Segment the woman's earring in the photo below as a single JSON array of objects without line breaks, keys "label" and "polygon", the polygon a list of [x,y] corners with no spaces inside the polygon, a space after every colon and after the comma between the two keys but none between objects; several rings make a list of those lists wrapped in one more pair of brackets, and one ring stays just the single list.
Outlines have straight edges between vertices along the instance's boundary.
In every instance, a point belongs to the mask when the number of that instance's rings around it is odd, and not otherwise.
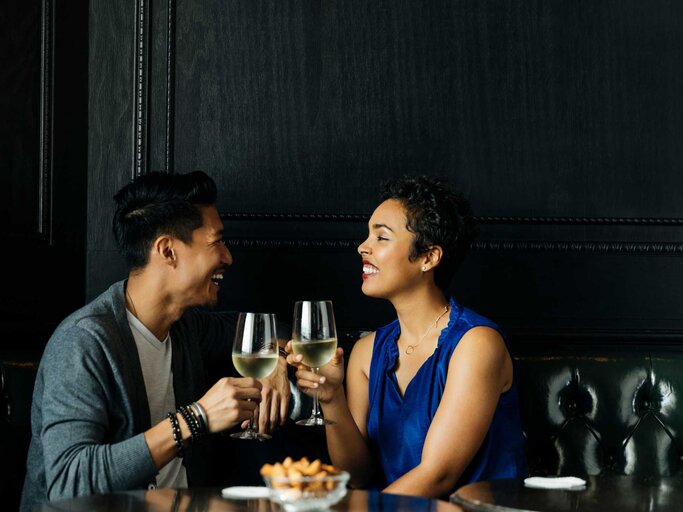
[{"label": "woman's earring", "polygon": [[421,270],[423,271],[421,272],[425,272],[426,270],[426,266],[422,266]]}]

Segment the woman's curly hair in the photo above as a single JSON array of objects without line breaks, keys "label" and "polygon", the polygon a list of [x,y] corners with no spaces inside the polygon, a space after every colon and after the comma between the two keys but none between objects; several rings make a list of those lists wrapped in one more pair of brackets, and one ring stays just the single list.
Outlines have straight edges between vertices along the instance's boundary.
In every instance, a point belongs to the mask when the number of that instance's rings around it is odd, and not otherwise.
[{"label": "woman's curly hair", "polygon": [[476,234],[476,229],[470,204],[461,193],[449,189],[443,178],[424,176],[393,178],[383,184],[382,200],[394,199],[402,203],[406,211],[407,222],[406,228],[415,235],[409,259],[413,261],[431,247],[437,245],[441,247],[443,251],[441,262],[435,269],[435,284],[445,291],[463,260]]}]

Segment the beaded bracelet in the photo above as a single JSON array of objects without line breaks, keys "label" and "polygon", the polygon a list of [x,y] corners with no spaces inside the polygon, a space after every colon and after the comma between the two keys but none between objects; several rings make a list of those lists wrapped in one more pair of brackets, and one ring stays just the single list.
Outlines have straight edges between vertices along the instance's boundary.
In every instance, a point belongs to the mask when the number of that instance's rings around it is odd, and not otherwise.
[{"label": "beaded bracelet", "polygon": [[178,458],[182,458],[184,455],[184,449],[183,445],[181,432],[179,424],[175,413],[170,412],[166,414],[172,426],[172,431],[173,439],[176,445],[176,454]]},{"label": "beaded bracelet", "polygon": [[177,410],[183,418],[189,429],[191,434],[191,442],[193,443],[197,441],[198,435],[198,429],[193,417],[190,414],[184,406],[179,406]]},{"label": "beaded bracelet", "polygon": [[198,418],[201,425],[202,429],[205,433],[208,433],[208,420],[205,412],[202,406],[198,402],[194,402],[189,406],[195,413]]},{"label": "beaded bracelet", "polygon": [[201,428],[199,421],[192,410],[185,406],[180,406],[178,409],[189,428],[191,433],[191,441],[193,444],[197,442],[202,438],[204,433]]}]

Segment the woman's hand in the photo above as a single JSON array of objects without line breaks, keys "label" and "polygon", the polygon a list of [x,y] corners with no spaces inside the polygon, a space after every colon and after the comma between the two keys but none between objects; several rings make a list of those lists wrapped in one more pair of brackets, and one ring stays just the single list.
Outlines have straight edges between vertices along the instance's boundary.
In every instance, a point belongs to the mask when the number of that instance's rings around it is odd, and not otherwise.
[{"label": "woman's hand", "polygon": [[337,348],[331,360],[325,365],[319,368],[319,372],[317,374],[309,367],[302,363],[303,357],[301,354],[295,356],[292,352],[292,342],[288,341],[285,349],[288,353],[287,362],[298,370],[295,373],[297,380],[297,387],[308,396],[312,396],[314,390],[317,390],[320,403],[327,403],[331,401],[335,398],[344,397],[343,385],[344,377],[344,360],[343,349]]},{"label": "woman's hand", "polygon": [[262,398],[258,412],[258,431],[261,433],[270,434],[279,426],[284,425],[287,419],[290,397],[290,389],[287,371],[287,364],[283,361],[282,357],[278,357],[278,363],[276,369],[268,376],[261,379],[262,389],[261,394]]}]

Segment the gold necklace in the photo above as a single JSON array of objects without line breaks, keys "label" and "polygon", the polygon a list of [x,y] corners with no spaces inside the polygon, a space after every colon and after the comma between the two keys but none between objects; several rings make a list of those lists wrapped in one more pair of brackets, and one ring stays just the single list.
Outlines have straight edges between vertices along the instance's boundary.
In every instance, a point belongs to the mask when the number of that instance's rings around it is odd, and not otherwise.
[{"label": "gold necklace", "polygon": [[439,321],[446,313],[449,309],[449,305],[446,305],[443,310],[436,319],[434,323],[430,325],[423,335],[420,338],[416,344],[412,345],[410,344],[406,346],[405,353],[407,356],[413,353],[416,346],[419,345],[431,330],[431,329],[436,327]]}]

